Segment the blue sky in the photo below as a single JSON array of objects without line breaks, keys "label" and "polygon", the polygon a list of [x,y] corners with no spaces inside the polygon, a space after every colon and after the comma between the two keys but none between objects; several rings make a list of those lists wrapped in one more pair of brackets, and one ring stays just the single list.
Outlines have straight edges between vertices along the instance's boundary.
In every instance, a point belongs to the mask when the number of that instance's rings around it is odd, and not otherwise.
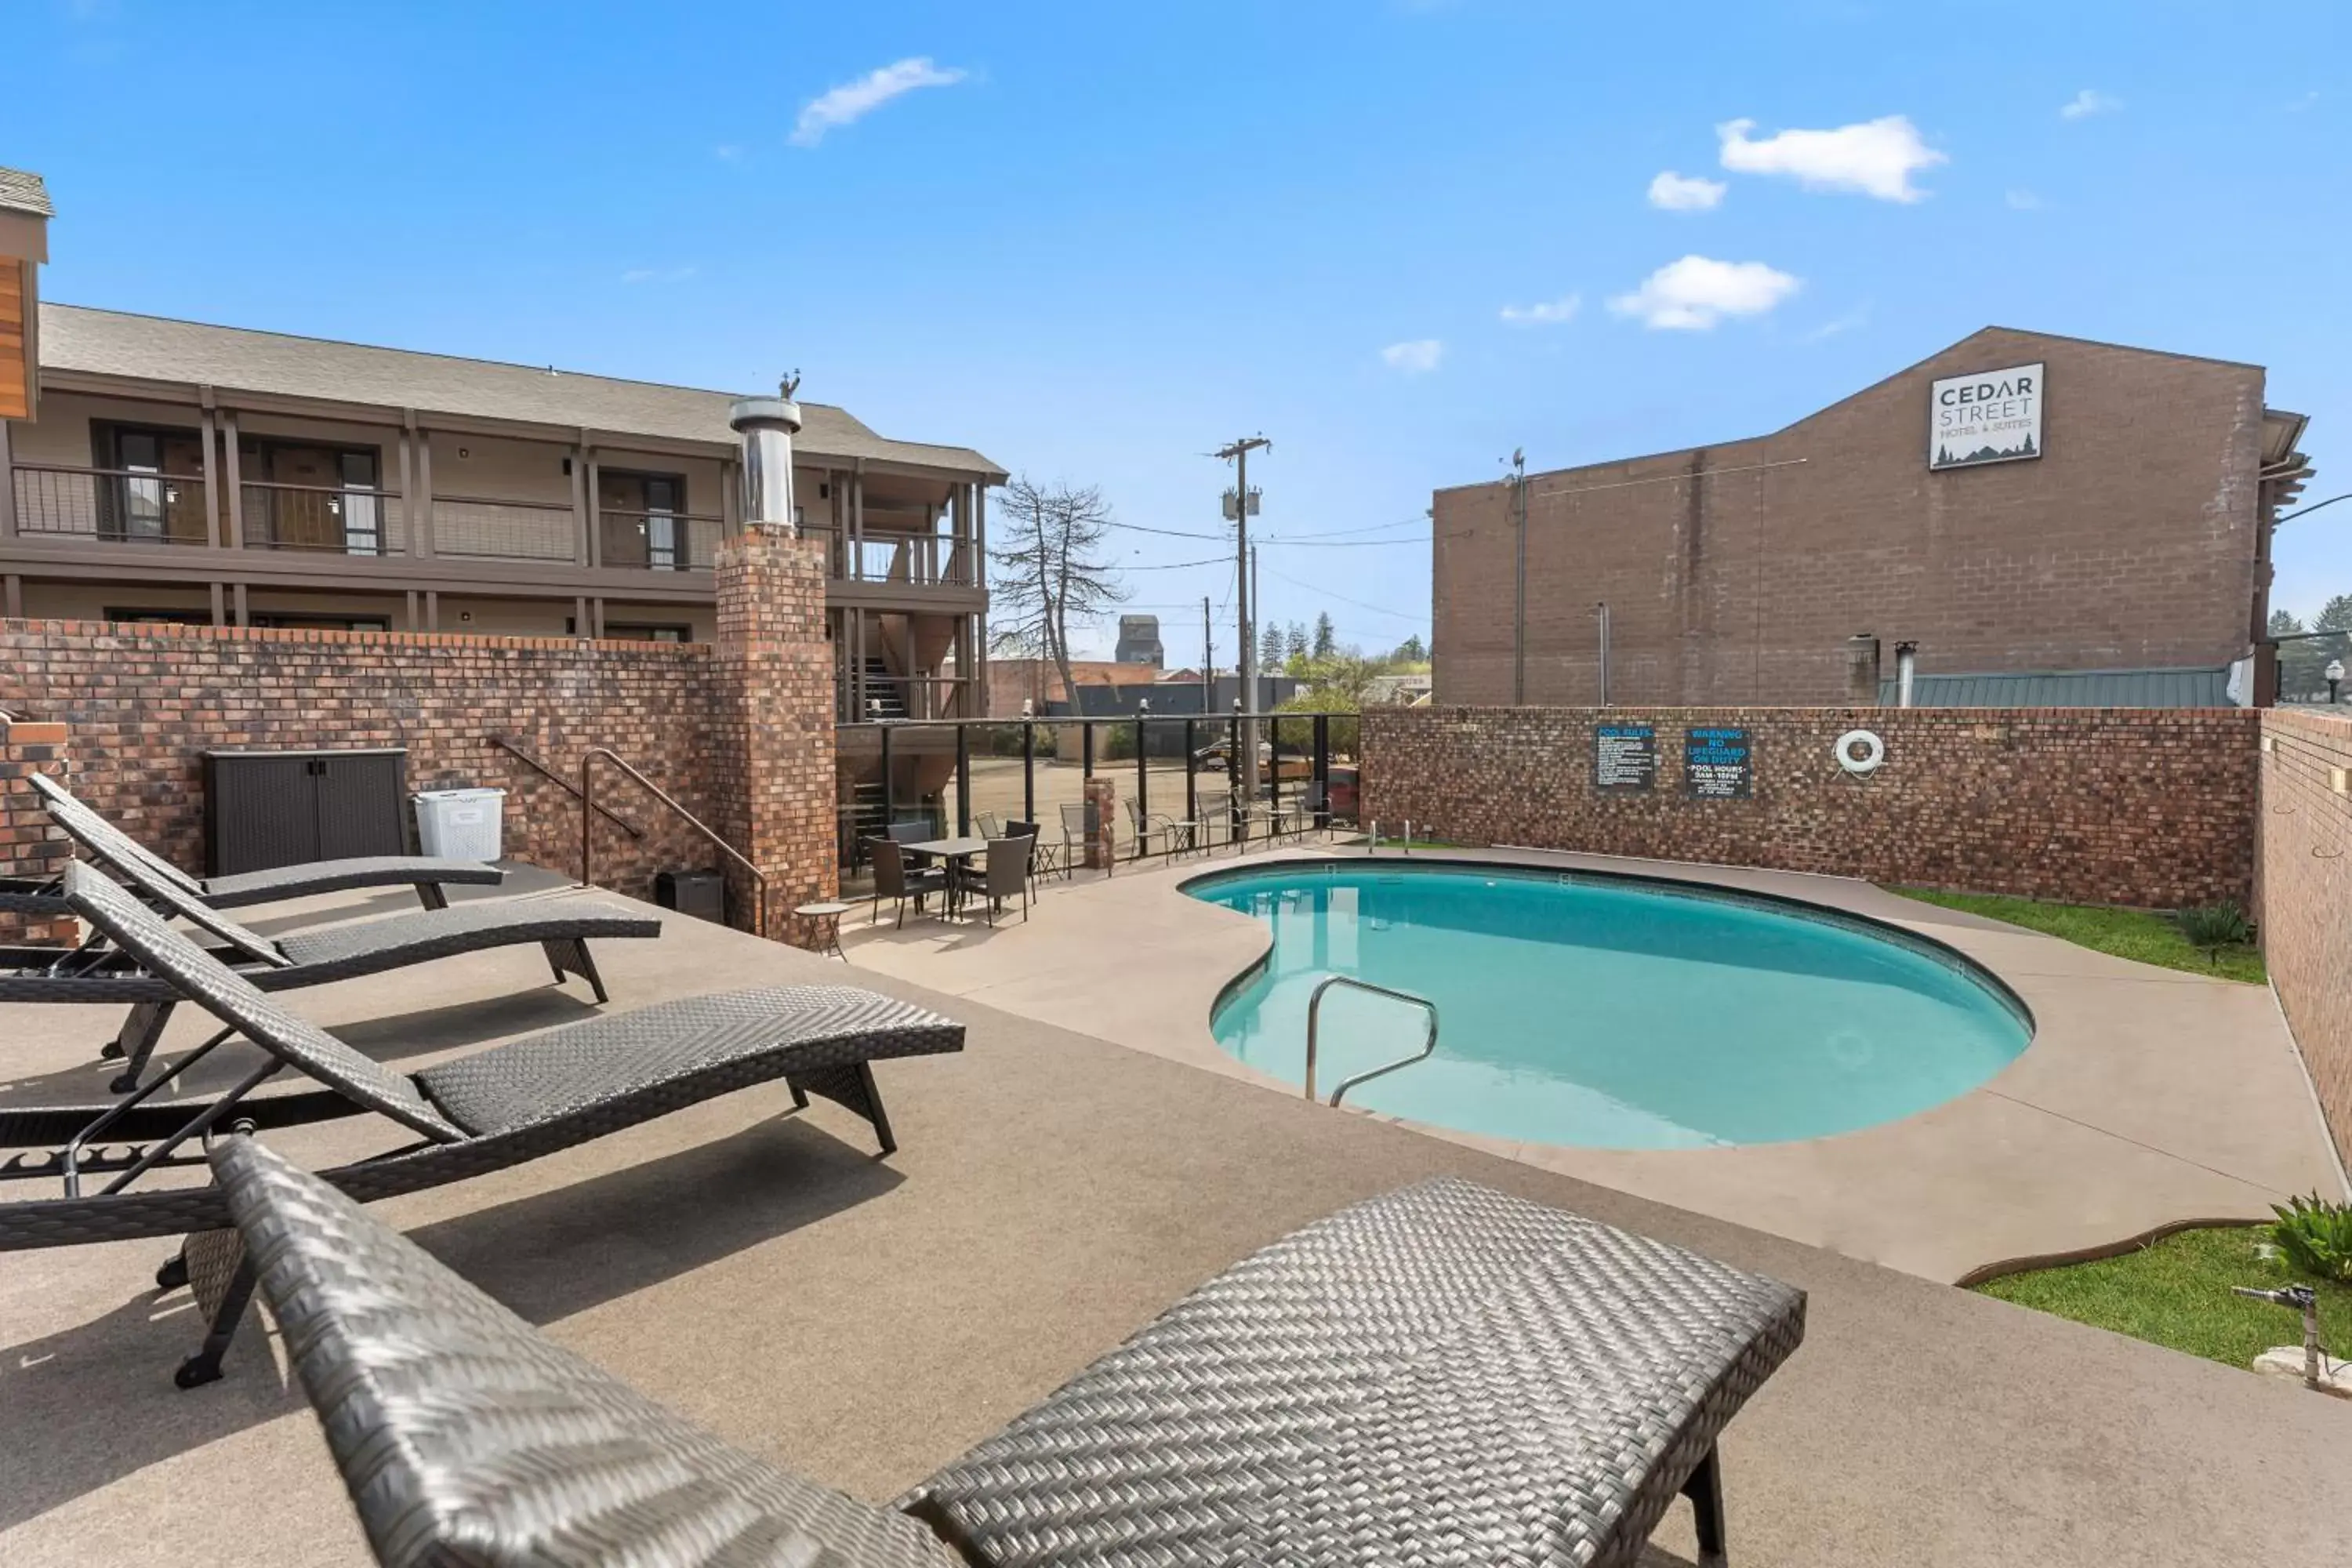
[{"label": "blue sky", "polygon": [[[1427,627],[1429,491],[1495,476],[1515,445],[1539,468],[1755,434],[1802,415],[1990,322],[2266,363],[2272,403],[2313,414],[2317,498],[2352,488],[2352,76],[2342,4],[1911,4],[1571,5],[1517,0],[1097,5],[161,4],[140,0],[9,0],[17,58],[0,111],[0,161],[44,172],[59,207],[47,290],[63,300],[688,384],[757,389],[797,365],[809,397],[843,404],[888,435],[976,445],[1017,471],[1101,484],[1129,524],[1211,533],[1228,471],[1202,453],[1263,430],[1265,614],[1286,621],[1329,609],[1344,639],[1377,649]],[[1232,581],[1211,541],[1122,533],[1137,606],[1160,612],[1171,660],[1197,658],[1200,596],[1228,605]],[[2305,616],[2352,584],[2352,501],[2282,529],[2275,602]],[[1386,524],[1385,543],[1341,548],[1286,538]]]}]

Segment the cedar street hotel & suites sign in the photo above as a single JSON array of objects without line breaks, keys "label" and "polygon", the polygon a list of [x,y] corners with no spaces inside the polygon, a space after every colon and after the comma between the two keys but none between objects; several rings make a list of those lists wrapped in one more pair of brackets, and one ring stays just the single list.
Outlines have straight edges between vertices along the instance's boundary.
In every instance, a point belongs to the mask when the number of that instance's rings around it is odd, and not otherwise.
[{"label": "cedar street hotel & suites sign", "polygon": [[1931,384],[1928,466],[1930,471],[1988,463],[2039,458],[2042,453],[2043,364],[2033,363],[1936,380]]}]

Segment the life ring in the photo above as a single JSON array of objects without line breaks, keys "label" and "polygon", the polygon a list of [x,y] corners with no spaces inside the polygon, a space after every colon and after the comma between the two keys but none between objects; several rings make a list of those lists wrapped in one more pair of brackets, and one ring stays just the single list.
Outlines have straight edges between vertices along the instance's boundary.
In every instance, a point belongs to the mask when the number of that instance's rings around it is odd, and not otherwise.
[{"label": "life ring", "polygon": [[1850,773],[1863,775],[1876,771],[1885,762],[1885,743],[1879,735],[1870,731],[1858,729],[1843,733],[1834,744],[1833,753],[1841,767]]}]

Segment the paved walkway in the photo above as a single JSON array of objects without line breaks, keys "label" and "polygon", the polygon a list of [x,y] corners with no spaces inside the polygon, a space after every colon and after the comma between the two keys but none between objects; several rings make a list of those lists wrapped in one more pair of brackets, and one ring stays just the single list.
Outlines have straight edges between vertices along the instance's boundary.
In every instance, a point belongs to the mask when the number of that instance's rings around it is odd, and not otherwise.
[{"label": "paved walkway", "polygon": [[[2352,1405],[1366,1118],[1330,1111],[1099,1038],[673,916],[662,941],[607,943],[598,956],[620,1008],[727,987],[856,979],[950,1011],[971,1026],[965,1053],[877,1067],[904,1148],[882,1163],[863,1125],[826,1103],[796,1116],[781,1085],[737,1094],[543,1161],[380,1205],[380,1213],[567,1345],[751,1449],[871,1500],[885,1500],[1003,1424],[1200,1281],[1265,1242],[1346,1202],[1439,1172],[1455,1173],[1772,1273],[1811,1291],[1809,1340],[1729,1430],[1725,1445],[1732,1550],[1742,1568],[2091,1568],[2338,1561],[2343,1521],[2327,1502],[2352,1450]],[[0,1257],[0,1564],[354,1568],[367,1557],[320,1437],[269,1336],[247,1326],[221,1384],[181,1394],[168,1375],[195,1337],[185,1291],[156,1292],[157,1243],[122,1243]],[[591,1012],[579,986],[552,987],[536,952],[506,952],[291,994],[297,1009],[403,1068]],[[91,1093],[105,1075],[90,1052],[115,1009],[0,1007],[0,1094],[54,1102]],[[271,1137],[314,1167],[404,1142],[387,1122],[358,1116]],[[1659,1568],[1694,1555],[1681,1510],[1659,1534]],[[245,1068],[234,1047],[199,1067],[197,1094]],[[1032,930],[1075,924],[1083,899],[1049,898]],[[185,1049],[205,1026],[176,1019],[166,1048]]]},{"label": "paved walkway", "polygon": [[[1873,916],[1946,942],[2002,976],[2032,1008],[2039,1027],[2032,1046],[1985,1086],[1918,1115],[1861,1131],[1796,1142],[1704,1150],[1618,1151],[1568,1148],[1424,1128],[1455,1142],[1945,1281],[1986,1263],[2096,1247],[2182,1218],[2262,1217],[2294,1193],[2344,1190],[2291,1037],[2267,989],[2131,963],[2011,926],[1905,900],[1864,882],[1810,875],[1537,852],[1479,851],[1477,858],[1621,871],[1740,887]],[[1048,887],[1030,921],[989,928],[922,920],[896,931],[851,916],[844,933],[855,964],[1295,1095],[1297,1089],[1241,1066],[1215,1047],[1207,1022],[1220,989],[1266,950],[1265,929],[1253,918],[1181,895],[1178,883],[1235,857],[1225,854]]]}]

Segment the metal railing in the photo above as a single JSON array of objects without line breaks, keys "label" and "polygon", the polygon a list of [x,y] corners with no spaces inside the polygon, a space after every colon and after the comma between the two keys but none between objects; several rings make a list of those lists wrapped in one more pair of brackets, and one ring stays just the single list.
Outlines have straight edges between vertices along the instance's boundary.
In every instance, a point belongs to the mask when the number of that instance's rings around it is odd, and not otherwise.
[{"label": "metal railing", "polygon": [[868,533],[862,542],[852,539],[842,531],[827,527],[804,527],[803,537],[823,540],[827,549],[827,574],[837,580],[923,586],[978,587],[979,550],[973,542],[940,533]]},{"label": "metal railing", "polygon": [[709,570],[724,528],[724,519],[715,515],[604,509],[599,514],[600,561],[604,566],[667,571]]},{"label": "metal railing", "polygon": [[543,561],[574,561],[579,554],[579,521],[569,501],[541,502],[486,498],[435,495],[430,509],[435,552],[441,555]]},{"label": "metal railing", "polygon": [[376,489],[248,481],[240,483],[240,513],[244,543],[254,548],[317,551],[352,555],[377,556],[403,553],[404,546],[403,500],[396,492]]},{"label": "metal railing", "polygon": [[765,939],[769,934],[767,879],[758,867],[648,777],[609,748],[593,747],[583,753],[579,795],[583,804],[582,841],[582,886],[593,886],[593,820],[598,811],[593,795],[593,765],[599,759],[605,760],[643,788],[739,866],[753,879],[756,897],[755,933]]},{"label": "metal railing", "polygon": [[1336,986],[1344,986],[1422,1007],[1427,1017],[1427,1034],[1419,1052],[1346,1078],[1331,1093],[1327,1104],[1336,1109],[1350,1089],[1426,1058],[1436,1049],[1440,1027],[1437,1005],[1428,998],[1356,979],[1350,976],[1334,974],[1319,982],[1311,994],[1307,1011],[1304,1095],[1307,1100],[1315,1100],[1318,1044],[1319,1007],[1327,993]]},{"label": "metal railing", "polygon": [[111,542],[209,545],[212,540],[205,476],[160,474],[149,471],[45,465],[15,464],[10,481],[20,535]]},{"label": "metal railing", "polygon": [[[508,736],[493,734],[484,737],[488,742],[508,752],[534,771],[555,784],[576,800],[583,799],[578,786],[526,749],[517,741]],[[635,839],[644,839],[645,829],[633,821],[610,808],[600,805],[595,808],[598,814],[625,831]]]}]

